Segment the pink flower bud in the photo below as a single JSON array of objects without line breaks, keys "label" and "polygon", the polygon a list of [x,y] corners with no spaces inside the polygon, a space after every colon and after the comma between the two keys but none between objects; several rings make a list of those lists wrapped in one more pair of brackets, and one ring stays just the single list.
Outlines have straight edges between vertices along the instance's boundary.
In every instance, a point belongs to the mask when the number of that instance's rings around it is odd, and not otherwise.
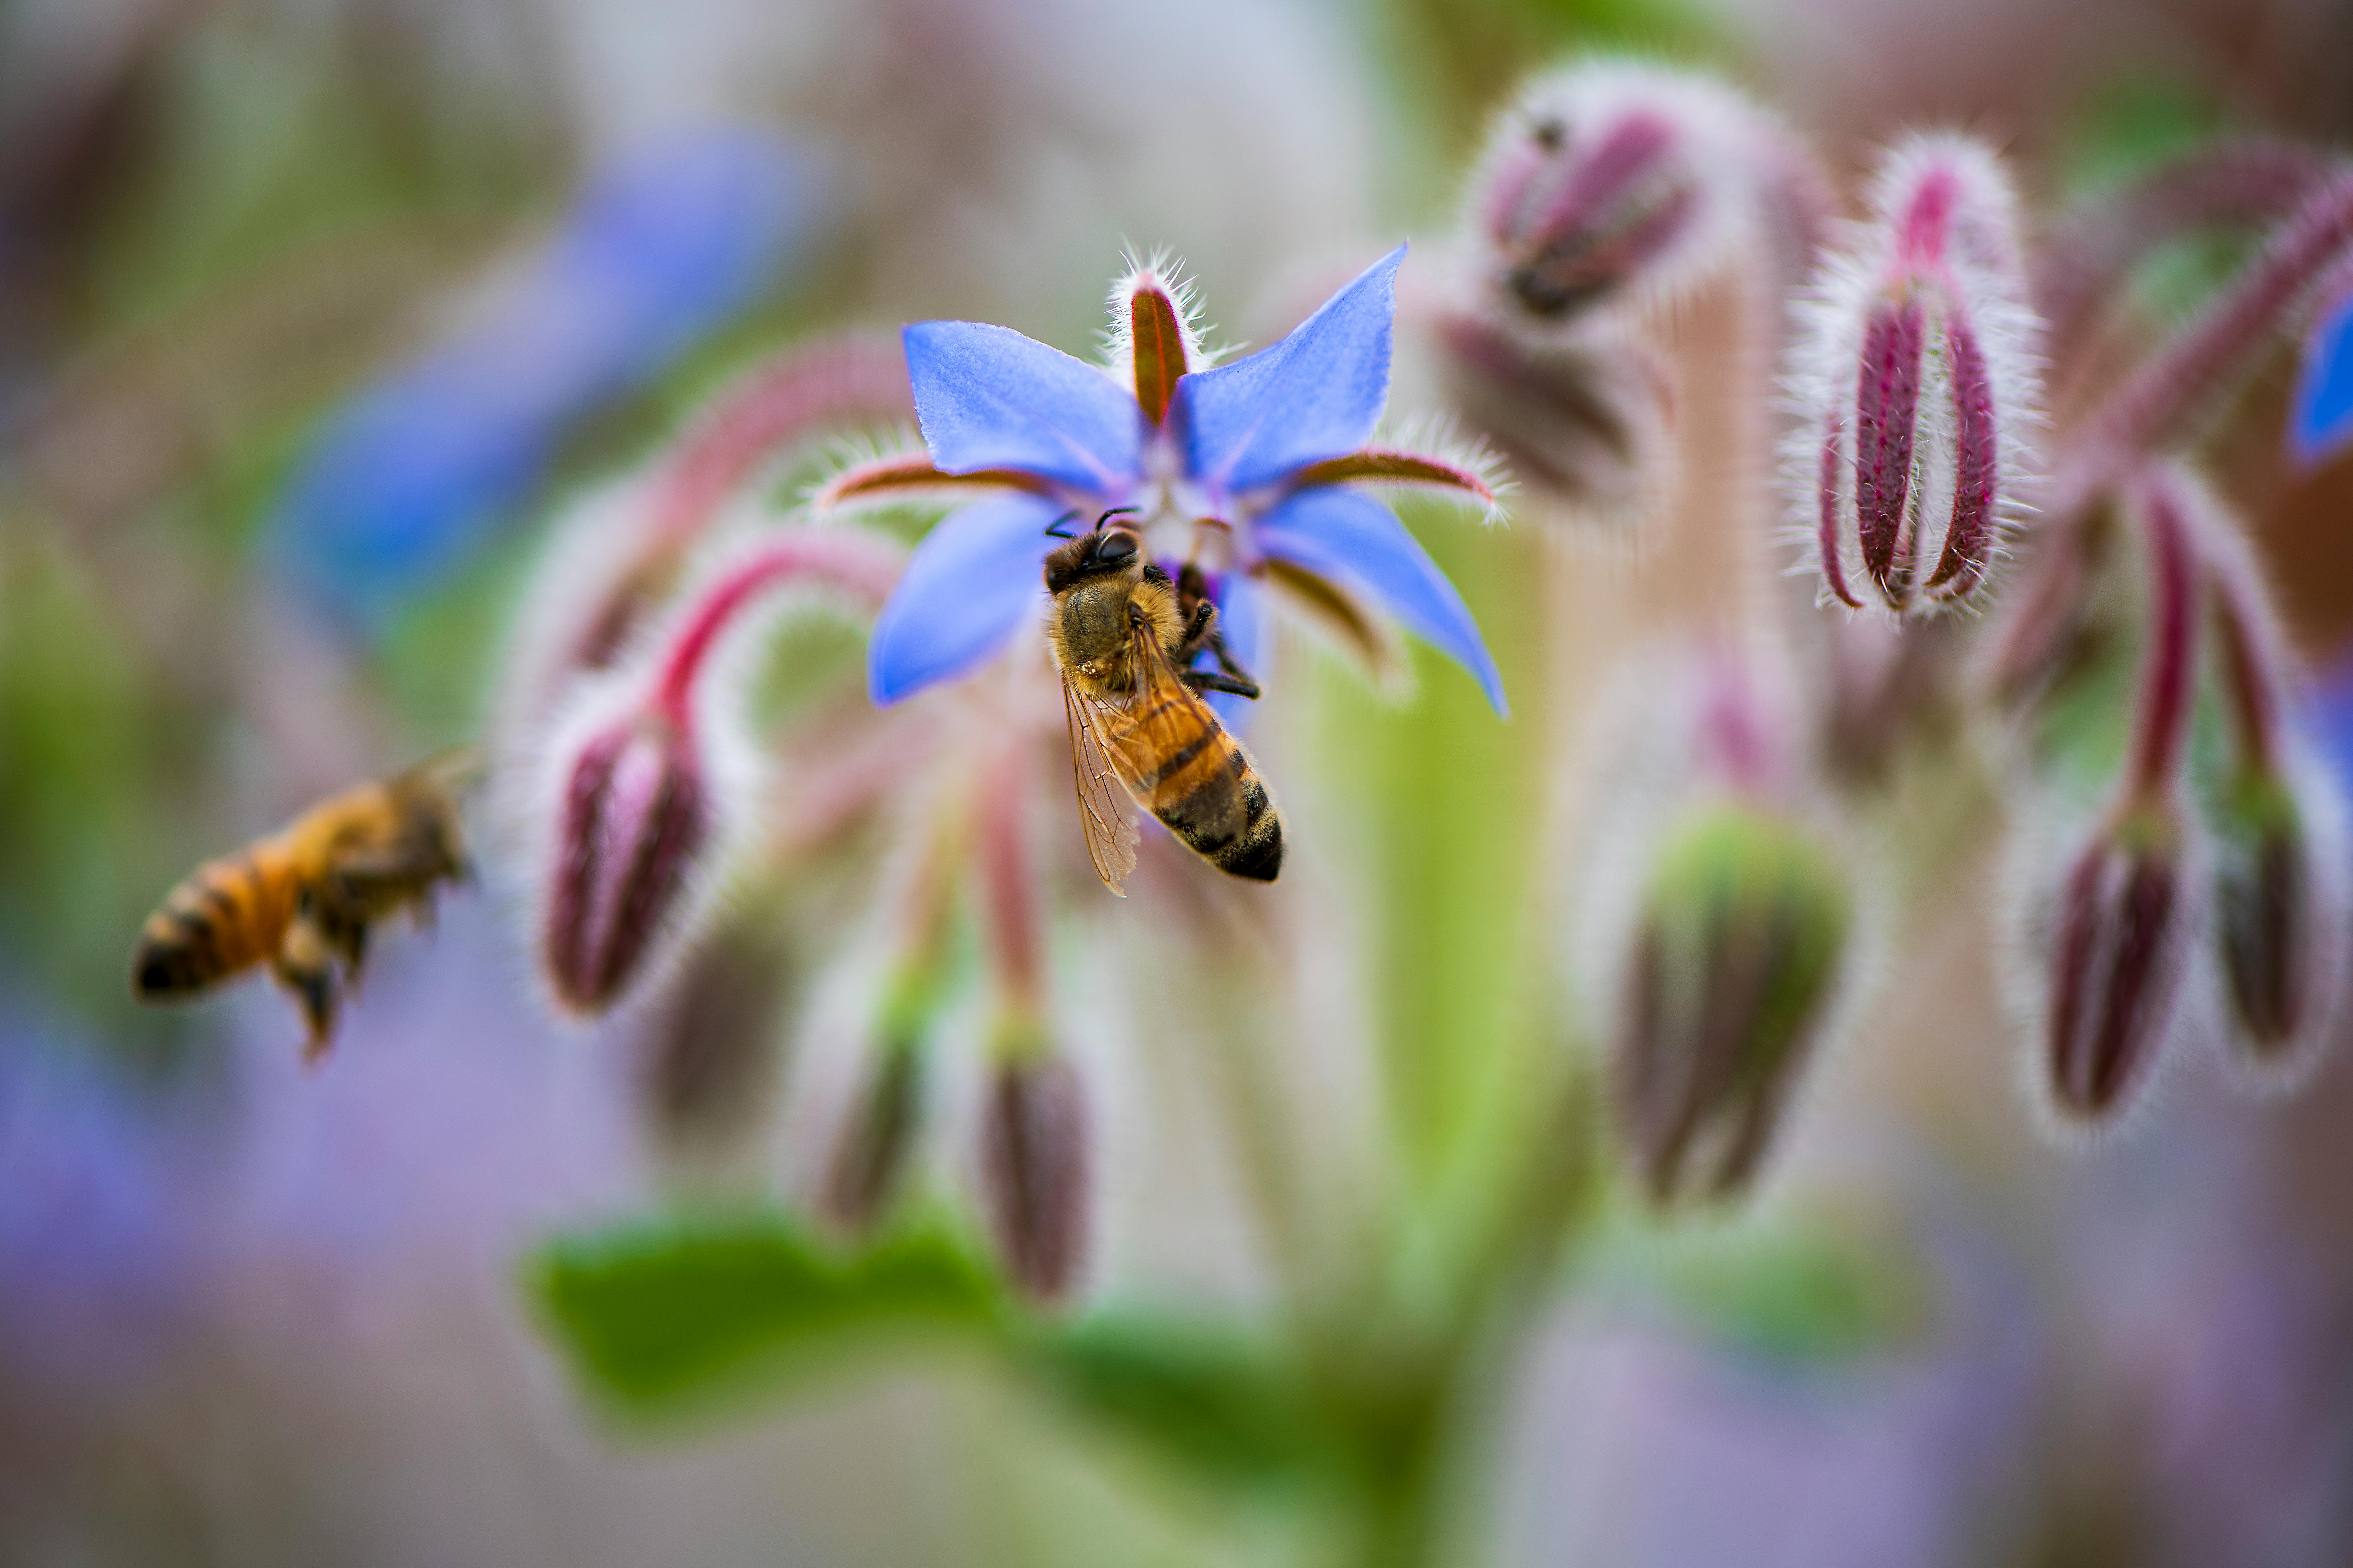
[{"label": "pink flower bud", "polygon": [[2049,984],[2039,1026],[2046,1090],[2063,1119],[2095,1122],[2115,1115],[2146,1079],[2167,1037],[2183,976],[2187,931],[2195,929],[2184,878],[2184,833],[2179,816],[2162,805],[2146,805],[2124,814],[2103,826],[2075,858],[2059,885],[2047,938]]},{"label": "pink flower bud", "polygon": [[1031,1297],[1042,1300],[1059,1300],[1073,1287],[1083,1260],[1088,1207],[1089,1155],[1087,1125],[1082,1086],[1071,1063],[1057,1056],[1022,1052],[997,1063],[987,1089],[981,1135],[982,1195],[997,1249],[1009,1276]]},{"label": "pink flower bud", "polygon": [[848,529],[785,529],[720,559],[673,616],[643,661],[583,683],[567,715],[552,726],[543,766],[525,781],[516,813],[546,831],[538,942],[557,1003],[567,1012],[592,1016],[608,1011],[665,964],[708,910],[712,872],[725,865],[760,792],[764,763],[742,729],[743,684],[751,672],[749,631],[766,625],[797,588],[806,601],[845,597],[860,609],[881,602],[899,570],[901,552],[882,540]]},{"label": "pink flower bud", "polygon": [[1472,183],[1469,218],[1484,289],[1499,318],[1535,328],[1560,325],[1604,306],[1640,308],[1672,300],[1740,257],[1744,246],[1771,245],[1770,220],[1782,219],[1793,258],[1806,249],[1819,213],[1820,183],[1810,158],[1778,124],[1736,92],[1706,77],[1624,62],[1586,63],[1535,80],[1499,122]]},{"label": "pink flower bud", "polygon": [[2120,507],[2141,542],[2148,595],[2133,723],[2117,797],[2087,843],[2073,856],[2031,938],[2023,962],[2043,980],[2042,994],[2029,999],[2042,1073],[2052,1103],[2062,1120],[2087,1123],[2115,1115],[2144,1080],[2165,1042],[2181,983],[2189,938],[2202,924],[2201,883],[2184,868],[2191,845],[2180,801],[2181,777],[2195,701],[2202,555],[2200,520],[2192,493],[2168,466],[2150,465],[2130,478]]},{"label": "pink flower bud", "polygon": [[567,770],[543,931],[543,956],[558,1000],[570,1011],[593,1015],[607,1010],[642,972],[647,960],[681,915],[695,859],[712,838],[711,804],[703,770],[688,747],[679,726],[657,713],[633,716],[591,738],[575,752]]},{"label": "pink flower bud", "polygon": [[1828,598],[1859,608],[1869,596],[1899,615],[1968,598],[1983,584],[2016,502],[2040,396],[2036,320],[2025,301],[2017,205],[2005,173],[1990,150],[1959,137],[1916,137],[1887,155],[1874,185],[1872,218],[1825,268],[1792,342],[1791,394],[1802,417],[1792,442],[1790,490],[1808,499],[1799,525],[1813,550]]}]

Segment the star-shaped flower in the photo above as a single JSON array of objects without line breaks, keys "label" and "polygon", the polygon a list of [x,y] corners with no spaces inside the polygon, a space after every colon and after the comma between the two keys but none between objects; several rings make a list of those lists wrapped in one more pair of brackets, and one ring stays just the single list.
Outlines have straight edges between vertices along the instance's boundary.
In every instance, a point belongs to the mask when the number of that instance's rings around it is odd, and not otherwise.
[{"label": "star-shaped flower", "polygon": [[1092,365],[1002,326],[960,321],[923,321],[903,329],[905,353],[927,455],[881,458],[839,474],[817,497],[820,507],[941,487],[998,489],[954,511],[923,542],[878,620],[869,647],[871,696],[884,705],[983,663],[1039,615],[1043,556],[1059,542],[1046,531],[1075,514],[1082,528],[1119,509],[1165,564],[1198,566],[1219,603],[1227,647],[1247,666],[1255,660],[1262,616],[1261,584],[1289,591],[1309,609],[1362,630],[1366,598],[1466,668],[1499,711],[1505,706],[1499,674],[1461,596],[1388,507],[1352,480],[1428,486],[1492,506],[1494,492],[1472,466],[1368,442],[1387,401],[1399,247],[1334,296],[1276,345],[1210,369],[1176,286],[1156,265],[1139,268],[1113,289],[1113,364]]}]

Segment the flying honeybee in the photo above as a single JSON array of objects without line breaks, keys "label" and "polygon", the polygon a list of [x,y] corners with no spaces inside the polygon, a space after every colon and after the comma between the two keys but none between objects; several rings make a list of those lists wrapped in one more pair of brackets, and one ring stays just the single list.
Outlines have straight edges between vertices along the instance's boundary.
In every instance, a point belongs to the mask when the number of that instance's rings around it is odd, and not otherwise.
[{"label": "flying honeybee", "polygon": [[445,753],[388,780],[363,785],[315,805],[278,832],[204,865],[170,893],[142,929],[133,965],[133,991],[143,1001],[185,1000],[263,963],[297,1001],[308,1026],[306,1060],[322,1057],[331,1043],[341,997],[360,977],[371,924],[406,909],[422,924],[429,921],[436,886],[469,874],[454,795],[475,767],[469,752]]},{"label": "flying honeybee", "polygon": [[[1260,689],[1226,651],[1217,626],[1217,610],[1197,572],[1188,566],[1176,581],[1146,559],[1135,531],[1108,524],[1116,512],[1105,512],[1092,531],[1071,539],[1046,557],[1043,577],[1053,600],[1049,634],[1062,680],[1082,830],[1094,869],[1114,894],[1135,864],[1136,829],[1123,793],[1151,811],[1179,840],[1228,874],[1265,882],[1276,879],[1282,856],[1282,820],[1248,753],[1199,694],[1211,689],[1256,699]],[[1189,668],[1205,649],[1220,667],[1214,670]]]}]

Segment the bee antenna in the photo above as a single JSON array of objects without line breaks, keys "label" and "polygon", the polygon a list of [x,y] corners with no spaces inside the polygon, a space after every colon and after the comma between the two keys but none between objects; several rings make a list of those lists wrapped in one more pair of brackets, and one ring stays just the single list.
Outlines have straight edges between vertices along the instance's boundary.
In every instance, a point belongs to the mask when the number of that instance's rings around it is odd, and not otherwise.
[{"label": "bee antenna", "polygon": [[1074,509],[1064,513],[1049,525],[1044,531],[1046,536],[1067,540],[1075,537],[1066,530],[1066,525],[1079,519],[1082,514]]},{"label": "bee antenna", "polygon": [[1101,514],[1095,526],[1095,531],[1100,531],[1112,515],[1133,514],[1140,511],[1140,506],[1124,506],[1107,510]]}]

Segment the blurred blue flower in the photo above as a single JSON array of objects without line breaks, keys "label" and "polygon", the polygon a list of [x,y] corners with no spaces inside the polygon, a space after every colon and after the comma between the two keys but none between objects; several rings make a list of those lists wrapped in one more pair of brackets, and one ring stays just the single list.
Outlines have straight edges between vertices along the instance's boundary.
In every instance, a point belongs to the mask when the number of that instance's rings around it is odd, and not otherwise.
[{"label": "blurred blue flower", "polygon": [[2293,718],[2308,737],[2338,789],[2353,796],[2353,644],[2340,647],[2333,657],[2320,661],[2310,681],[2297,694]]},{"label": "blurred blue flower", "polygon": [[1045,530],[1074,512],[1087,524],[1107,510],[1133,508],[1137,528],[1187,529],[1197,548],[1214,535],[1212,584],[1230,650],[1247,665],[1258,653],[1261,599],[1255,584],[1271,561],[1368,597],[1471,672],[1499,712],[1505,707],[1499,675],[1468,610],[1447,579],[1386,504],[1343,480],[1423,483],[1490,501],[1493,494],[1473,469],[1435,457],[1366,447],[1387,401],[1399,247],[1345,288],[1273,347],[1216,369],[1189,369],[1198,349],[1180,313],[1184,292],[1143,268],[1122,286],[1133,323],[1121,323],[1135,384],[999,325],[937,321],[907,326],[902,338],[929,462],[887,458],[838,477],[825,500],[952,484],[996,485],[1008,490],[955,510],[924,540],[877,623],[870,647],[870,687],[877,703],[891,703],[986,660],[1038,612],[1043,556],[1058,542]]},{"label": "blurred blue flower", "polygon": [[372,630],[407,597],[436,582],[526,498],[562,437],[585,416],[649,378],[776,283],[818,228],[823,190],[818,168],[806,153],[764,132],[706,130],[639,148],[592,178],[558,233],[522,265],[481,317],[364,389],[329,418],[280,499],[267,530],[271,563],[302,596],[344,623]]},{"label": "blurred blue flower", "polygon": [[2295,392],[2289,423],[2291,456],[2303,467],[2315,467],[2335,456],[2353,432],[2353,291],[2333,303],[2311,336]]}]

